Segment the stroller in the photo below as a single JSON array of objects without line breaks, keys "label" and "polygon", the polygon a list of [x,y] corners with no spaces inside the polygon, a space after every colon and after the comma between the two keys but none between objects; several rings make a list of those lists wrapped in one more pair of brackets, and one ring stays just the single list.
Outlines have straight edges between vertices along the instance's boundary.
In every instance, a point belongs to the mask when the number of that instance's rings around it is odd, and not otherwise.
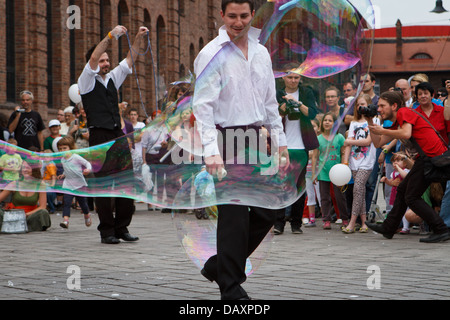
[{"label": "stroller", "polygon": [[378,223],[382,223],[384,220],[384,216],[380,209],[380,207],[377,203],[378,197],[379,184],[382,177],[383,176],[384,162],[380,165],[379,169],[374,193],[369,211],[367,214],[367,221],[371,223],[375,222]]}]

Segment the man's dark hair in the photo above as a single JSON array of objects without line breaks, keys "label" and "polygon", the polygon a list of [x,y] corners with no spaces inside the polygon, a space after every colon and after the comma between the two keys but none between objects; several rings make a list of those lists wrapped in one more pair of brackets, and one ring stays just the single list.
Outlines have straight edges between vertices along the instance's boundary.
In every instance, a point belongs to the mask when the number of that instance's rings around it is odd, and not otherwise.
[{"label": "man's dark hair", "polygon": [[348,84],[350,84],[351,85],[353,90],[357,89],[357,87],[355,83],[351,81],[348,81],[344,83],[343,86],[343,87],[347,85]]},{"label": "man's dark hair", "polygon": [[89,62],[90,58],[91,58],[92,54],[94,51],[96,47],[96,45],[94,45],[94,46],[90,48],[87,52],[85,56],[86,60],[86,63]]},{"label": "man's dark hair", "polygon": [[235,3],[240,4],[247,3],[251,6],[250,7],[252,13],[254,10],[254,1],[252,0],[222,0],[221,8],[223,13],[225,13],[227,5],[231,3]]},{"label": "man's dark hair", "polygon": [[404,97],[402,93],[397,91],[386,91],[381,94],[379,98],[384,100],[388,102],[391,106],[392,105],[395,103],[397,104],[397,110],[400,108],[405,106],[405,104]]},{"label": "man's dark hair", "polygon": [[434,89],[430,83],[428,82],[423,82],[419,84],[415,87],[415,92],[416,98],[418,95],[418,91],[419,89],[424,90],[426,90],[430,92],[431,96],[435,95],[434,94]]},{"label": "man's dark hair", "polygon": [[371,82],[375,81],[376,80],[376,76],[371,72],[368,73],[364,76],[368,76],[369,77]]},{"label": "man's dark hair", "polygon": [[132,111],[133,111],[137,113],[139,116],[139,114],[138,110],[134,107],[131,107],[128,112],[129,115]]}]

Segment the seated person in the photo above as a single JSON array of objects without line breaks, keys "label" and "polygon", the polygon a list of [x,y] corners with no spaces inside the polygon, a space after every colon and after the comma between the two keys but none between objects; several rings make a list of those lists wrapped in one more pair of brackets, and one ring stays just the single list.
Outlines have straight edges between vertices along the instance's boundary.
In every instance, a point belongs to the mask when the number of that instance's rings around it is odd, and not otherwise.
[{"label": "seated person", "polygon": [[[5,189],[0,194],[0,202],[7,198],[10,194],[12,198],[11,202],[6,204],[4,210],[17,209],[24,209],[26,216],[28,232],[37,231],[45,231],[51,224],[50,216],[46,208],[47,199],[46,192],[26,191],[27,190],[34,190],[38,189],[45,190],[45,186],[41,180],[40,167],[32,168],[29,163],[23,160],[21,171],[21,176],[18,181],[14,181],[7,185]],[[0,209],[0,228],[3,222],[3,217],[4,211]],[[42,186],[37,186],[36,184],[42,184]]]}]

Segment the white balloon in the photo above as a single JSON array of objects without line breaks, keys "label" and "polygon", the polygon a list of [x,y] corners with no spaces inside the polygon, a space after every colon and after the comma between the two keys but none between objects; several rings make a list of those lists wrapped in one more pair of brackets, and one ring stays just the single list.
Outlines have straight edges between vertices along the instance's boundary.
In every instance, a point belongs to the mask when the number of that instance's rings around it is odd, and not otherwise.
[{"label": "white balloon", "polygon": [[61,140],[62,137],[58,137],[54,139],[52,143],[52,148],[54,153],[60,152],[59,151],[57,145],[58,141]]},{"label": "white balloon", "polygon": [[332,183],[337,186],[343,186],[349,183],[351,179],[352,175],[350,168],[346,165],[342,164],[336,164],[330,169],[329,176]]},{"label": "white balloon", "polygon": [[79,91],[78,85],[77,84],[73,84],[69,89],[68,92],[69,98],[76,104],[80,103],[82,99],[81,98]]}]

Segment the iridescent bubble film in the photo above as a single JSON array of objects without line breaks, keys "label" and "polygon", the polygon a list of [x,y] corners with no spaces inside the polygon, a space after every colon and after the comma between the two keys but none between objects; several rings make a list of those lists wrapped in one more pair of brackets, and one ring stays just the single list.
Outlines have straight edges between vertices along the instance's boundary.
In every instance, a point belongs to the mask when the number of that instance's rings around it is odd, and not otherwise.
[{"label": "iridescent bubble film", "polygon": [[[64,152],[31,152],[0,140],[0,153],[16,153],[33,169],[31,174],[18,167],[20,176],[18,181],[0,180],[0,189],[65,193],[90,197],[125,197],[175,210],[184,209],[203,209],[206,216],[212,217],[217,215],[217,204],[237,204],[275,209],[284,208],[295,202],[305,191],[304,183],[297,184],[298,177],[308,162],[292,153],[289,168],[280,167],[276,132],[268,128],[253,132],[250,137],[237,133],[236,140],[254,141],[238,147],[238,157],[248,160],[235,164],[225,163],[226,175],[222,180],[205,172],[201,138],[202,126],[194,116],[203,112],[196,95],[208,94],[214,100],[230,84],[225,81],[218,81],[217,72],[225,61],[233,65],[235,45],[228,43],[211,60],[202,72],[172,84],[169,89],[183,88],[181,95],[173,100],[167,97],[161,112],[145,128],[101,145]],[[283,87],[282,77],[292,72],[301,75],[302,85],[310,88],[314,94],[313,106],[321,113],[328,111],[324,95],[326,88],[332,86],[341,87],[347,81],[353,81],[358,84],[362,75],[366,74],[370,62],[371,36],[370,28],[374,26],[372,5],[369,0],[352,1],[308,0],[288,1],[268,1],[260,8],[253,19],[252,26],[261,30],[259,39],[269,52],[276,81],[276,90]],[[215,250],[215,219],[198,219],[195,214],[174,212],[173,217],[178,236],[189,257],[200,267]],[[92,165],[92,172],[84,177],[87,185],[77,189],[64,188],[64,180],[57,180],[54,186],[40,178],[49,162],[62,169],[62,157],[70,158],[71,154],[78,154]],[[143,165],[142,156],[135,150],[135,141],[138,136],[160,157],[147,165]],[[263,260],[267,250],[250,258],[246,268],[249,275]],[[222,147],[228,142],[219,138]],[[337,122],[342,122],[345,112]],[[236,119],[243,115],[235,114]],[[244,113],[246,105],[241,106]]]}]

